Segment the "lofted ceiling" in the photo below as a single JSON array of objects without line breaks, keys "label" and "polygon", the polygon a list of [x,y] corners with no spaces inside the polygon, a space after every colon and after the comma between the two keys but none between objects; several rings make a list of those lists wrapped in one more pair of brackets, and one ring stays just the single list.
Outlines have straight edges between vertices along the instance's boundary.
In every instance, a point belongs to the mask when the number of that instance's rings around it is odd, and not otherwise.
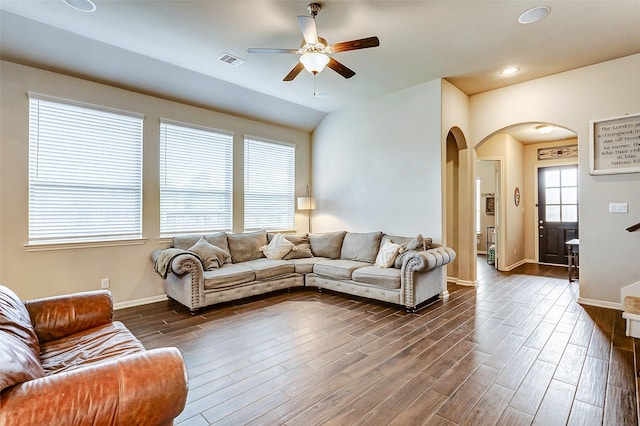
[{"label": "lofted ceiling", "polygon": [[[60,0],[0,0],[0,54],[2,59],[82,77],[128,89],[308,131],[312,131],[327,113],[388,93],[443,77],[469,95],[633,54],[640,53],[640,0],[524,0],[358,1],[324,1],[316,20],[319,35],[332,43],[374,36],[380,39],[380,47],[333,54],[335,58],[357,73],[349,80],[327,68],[315,77],[304,71],[292,82],[281,81],[296,63],[298,55],[263,55],[246,53],[249,47],[298,48],[302,38],[296,16],[308,14],[306,1],[254,0],[93,0],[97,9],[91,13],[74,10]],[[536,6],[550,6],[551,13],[540,22],[524,25],[516,22],[521,12]],[[226,53],[247,61],[234,67],[217,59]],[[499,71],[510,64],[519,67],[520,72],[510,77],[499,76]],[[314,96],[314,92],[326,92],[326,96]]]}]

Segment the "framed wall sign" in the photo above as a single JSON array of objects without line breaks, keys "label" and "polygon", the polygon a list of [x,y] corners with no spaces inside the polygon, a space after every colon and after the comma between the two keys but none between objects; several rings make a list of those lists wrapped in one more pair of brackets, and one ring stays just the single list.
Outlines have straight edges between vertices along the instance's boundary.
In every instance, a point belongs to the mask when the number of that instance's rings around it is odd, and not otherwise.
[{"label": "framed wall sign", "polygon": [[603,120],[590,121],[590,174],[595,175],[630,173],[640,173],[640,114],[630,114],[622,116]]},{"label": "framed wall sign", "polygon": [[493,196],[488,196],[486,197],[485,206],[485,214],[490,215],[494,215],[495,213],[495,197]]}]

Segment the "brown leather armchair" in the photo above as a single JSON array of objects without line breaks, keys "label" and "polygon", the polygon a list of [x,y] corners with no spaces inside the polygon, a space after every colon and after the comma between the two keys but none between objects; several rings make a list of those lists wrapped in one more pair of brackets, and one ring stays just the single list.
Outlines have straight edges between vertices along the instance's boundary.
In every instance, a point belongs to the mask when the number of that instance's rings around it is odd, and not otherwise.
[{"label": "brown leather armchair", "polygon": [[112,321],[112,301],[109,291],[99,291],[47,298],[23,302],[7,287],[0,286],[0,425],[157,425],[172,424],[174,418],[184,409],[187,393],[187,374],[181,353],[175,348],[165,348],[146,350],[121,322]]}]

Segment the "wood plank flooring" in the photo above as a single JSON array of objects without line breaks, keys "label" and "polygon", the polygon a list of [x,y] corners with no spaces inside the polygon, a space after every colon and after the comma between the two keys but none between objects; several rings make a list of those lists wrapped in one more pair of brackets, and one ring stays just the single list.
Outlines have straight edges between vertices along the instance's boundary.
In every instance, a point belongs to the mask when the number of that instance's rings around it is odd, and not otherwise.
[{"label": "wood plank flooring", "polygon": [[634,339],[626,337],[621,312],[577,304],[578,283],[568,283],[566,268],[526,265],[508,273],[499,273],[479,260],[479,284],[476,288],[450,286],[450,299],[436,302],[414,314],[407,314],[401,307],[313,289],[298,289],[290,293],[280,292],[206,309],[194,316],[177,303],[170,301],[118,310],[114,318],[124,322],[146,347],[176,346],[183,351],[190,379],[188,400],[184,411],[176,420],[177,425],[492,425],[637,425],[636,372],[634,365]]}]

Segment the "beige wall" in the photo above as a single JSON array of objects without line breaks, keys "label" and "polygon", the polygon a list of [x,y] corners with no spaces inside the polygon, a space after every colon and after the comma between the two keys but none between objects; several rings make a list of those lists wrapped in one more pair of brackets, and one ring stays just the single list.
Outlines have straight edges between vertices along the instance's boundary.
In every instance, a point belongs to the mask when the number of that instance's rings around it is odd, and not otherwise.
[{"label": "beige wall", "polygon": [[446,232],[443,239],[443,243],[455,249],[457,257],[447,268],[447,276],[450,281],[465,285],[474,285],[476,275],[476,263],[464,260],[475,257],[475,227],[473,219],[461,213],[461,206],[467,206],[474,205],[475,195],[474,186],[467,184],[475,178],[474,165],[474,152],[469,143],[469,97],[446,80],[441,80],[441,89],[442,93],[441,102],[442,117],[441,124],[441,138],[446,155],[442,159],[441,166],[443,170],[442,174],[444,182],[442,188],[445,208],[442,213],[443,217],[443,228]]},{"label": "beige wall", "polygon": [[[167,245],[158,239],[159,231],[158,133],[160,117],[234,132],[234,232],[242,231],[243,205],[243,136],[248,135],[296,144],[296,195],[303,196],[310,177],[310,135],[306,133],[173,102],[75,78],[3,61],[0,65],[0,239],[0,282],[11,287],[24,299],[100,288],[100,278],[110,277],[112,291],[116,304],[160,296],[164,294],[160,277],[154,273],[149,255],[153,250]],[[146,240],[143,244],[34,252],[24,250],[28,235],[28,91],[144,114],[143,149],[143,236]],[[307,216],[296,213],[296,225],[300,231],[307,231]]]},{"label": "beige wall", "polygon": [[[589,174],[589,121],[613,117],[640,112],[640,86],[637,81],[640,70],[640,54],[627,57],[511,86],[477,95],[471,96],[471,144],[475,145],[498,130],[518,123],[538,121],[556,124],[576,132],[579,146],[580,212],[580,302],[620,308],[620,288],[637,282],[640,275],[640,264],[636,260],[640,251],[640,232],[628,233],[625,228],[640,221],[640,173],[593,176]],[[608,214],[608,205],[612,202],[628,202],[628,214]]]},{"label": "beige wall", "polygon": [[497,231],[497,247],[498,269],[503,270],[511,270],[524,262],[524,210],[526,205],[522,199],[519,206],[515,206],[514,199],[514,191],[517,186],[522,194],[524,190],[523,155],[523,147],[521,143],[509,135],[500,133],[489,138],[477,148],[477,159],[482,160],[499,160],[501,180],[498,187],[496,199],[496,217],[498,222]]}]

